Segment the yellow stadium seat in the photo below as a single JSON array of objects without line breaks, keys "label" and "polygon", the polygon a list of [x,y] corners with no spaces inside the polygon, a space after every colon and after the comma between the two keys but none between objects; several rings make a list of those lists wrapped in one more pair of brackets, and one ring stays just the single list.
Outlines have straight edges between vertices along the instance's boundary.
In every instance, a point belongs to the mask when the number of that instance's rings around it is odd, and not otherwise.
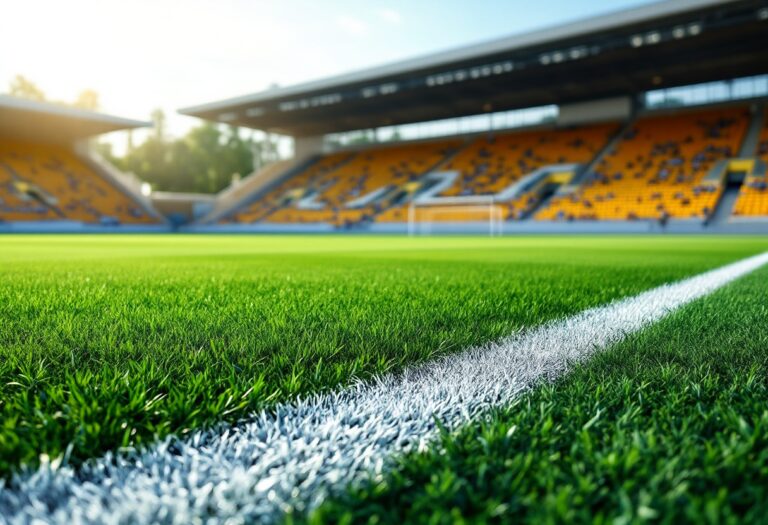
[{"label": "yellow stadium seat", "polygon": [[[458,141],[443,141],[432,143],[377,147],[353,153],[337,153],[324,156],[301,173],[292,177],[255,202],[223,221],[246,223],[261,221],[275,223],[309,223],[326,222],[340,226],[358,221],[376,212],[370,208],[349,209],[344,205],[385,185],[398,186],[418,178],[437,164],[460,145]],[[298,188],[316,191],[316,202],[322,203],[323,209],[303,209],[296,207],[297,199],[290,199],[290,192]]]},{"label": "yellow stadium seat", "polygon": [[158,221],[149,215],[127,194],[100,176],[81,161],[69,147],[56,145],[0,140],[0,221],[33,221],[72,220],[87,223],[101,223],[105,221],[116,221],[122,224],[150,224]]},{"label": "yellow stadium seat", "polygon": [[539,220],[574,219],[622,220],[627,219],[693,218],[704,219],[712,213],[722,191],[722,187],[703,185],[702,181],[714,164],[737,154],[749,122],[749,115],[744,108],[729,108],[641,118],[596,168],[594,178],[584,184],[573,194],[552,199],[547,207],[536,214]]},{"label": "yellow stadium seat", "polygon": [[[745,217],[768,217],[768,174],[762,174],[762,176],[747,178],[741,188],[736,202],[734,206],[733,215]],[[768,164],[768,113],[767,111],[764,121],[764,126],[759,137],[757,155],[765,164]]]}]

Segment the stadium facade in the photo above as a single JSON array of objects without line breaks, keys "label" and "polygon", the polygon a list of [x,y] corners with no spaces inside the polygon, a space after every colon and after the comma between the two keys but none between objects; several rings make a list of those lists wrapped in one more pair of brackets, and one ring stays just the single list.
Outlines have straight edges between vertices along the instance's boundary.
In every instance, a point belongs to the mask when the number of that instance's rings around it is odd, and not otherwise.
[{"label": "stadium facade", "polygon": [[[193,231],[435,232],[650,231],[768,231],[767,149],[768,47],[764,46],[768,19],[768,2],[761,0],[671,0],[330,78],[182,109],[181,113],[213,121],[293,136],[295,157],[270,165],[224,190],[214,200],[163,194],[156,203],[168,210],[186,209],[191,222],[182,228]],[[6,136],[14,136],[15,130],[0,130]]]}]

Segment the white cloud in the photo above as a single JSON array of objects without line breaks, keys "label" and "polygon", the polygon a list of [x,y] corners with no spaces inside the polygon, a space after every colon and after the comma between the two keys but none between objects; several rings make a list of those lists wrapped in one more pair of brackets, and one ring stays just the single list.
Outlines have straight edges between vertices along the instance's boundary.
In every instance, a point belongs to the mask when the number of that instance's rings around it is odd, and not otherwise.
[{"label": "white cloud", "polygon": [[376,11],[376,15],[381,19],[391,24],[398,25],[402,23],[402,15],[397,11],[393,9],[389,8],[382,8]]},{"label": "white cloud", "polygon": [[337,26],[349,34],[355,36],[365,36],[369,33],[369,28],[367,23],[360,19],[349,15],[341,15],[336,18],[336,22]]}]

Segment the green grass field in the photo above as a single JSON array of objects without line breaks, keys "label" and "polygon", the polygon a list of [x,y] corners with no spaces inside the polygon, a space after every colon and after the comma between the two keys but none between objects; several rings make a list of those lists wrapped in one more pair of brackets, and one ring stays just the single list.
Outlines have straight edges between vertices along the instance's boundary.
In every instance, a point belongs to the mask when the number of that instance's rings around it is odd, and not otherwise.
[{"label": "green grass field", "polygon": [[[0,474],[37,463],[42,453],[54,458],[68,450],[73,464],[108,451],[148,444],[169,434],[181,435],[222,422],[233,423],[261,408],[419,363],[722,265],[768,249],[768,238],[623,237],[416,238],[353,236],[124,236],[7,236],[0,239]],[[498,522],[500,509],[536,521],[566,521],[596,514],[601,520],[654,518],[686,507],[693,517],[744,515],[742,502],[767,493],[759,486],[751,492],[723,492],[713,504],[695,495],[742,469],[765,486],[768,479],[768,414],[763,407],[766,397],[768,332],[764,270],[684,309],[625,342],[552,385],[538,389],[515,405],[457,435],[446,435],[435,452],[404,458],[400,469],[324,506],[312,519],[319,521],[355,520],[456,522],[461,515]],[[408,501],[408,508],[393,508],[393,501]]]},{"label": "green grass field", "polygon": [[768,271],[763,269],[629,338],[555,383],[542,388],[456,434],[445,434],[433,450],[400,458],[398,468],[382,479],[373,479],[322,507],[309,521],[316,523],[501,523],[511,514],[518,523],[765,523],[768,507]]}]

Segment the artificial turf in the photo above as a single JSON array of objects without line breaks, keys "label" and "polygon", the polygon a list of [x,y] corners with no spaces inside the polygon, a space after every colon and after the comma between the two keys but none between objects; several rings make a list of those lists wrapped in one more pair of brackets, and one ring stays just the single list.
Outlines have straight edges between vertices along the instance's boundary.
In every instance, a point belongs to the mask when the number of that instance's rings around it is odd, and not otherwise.
[{"label": "artificial turf", "polygon": [[74,463],[110,450],[145,444],[171,433],[181,434],[220,422],[233,422],[273,403],[336,387],[504,336],[510,333],[762,251],[767,242],[752,238],[616,237],[430,238],[314,236],[4,236],[0,243],[0,477],[23,465],[34,466],[41,455],[58,456],[68,450],[67,458]]},{"label": "artificial turf", "polygon": [[[632,336],[580,366],[556,383],[543,385],[513,405],[494,412],[454,434],[443,433],[433,449],[400,458],[397,468],[381,477],[371,479],[328,502],[308,519],[313,523],[629,523],[766,523],[768,500],[768,268],[763,268]],[[307,517],[291,516],[288,521],[304,521]]]}]

